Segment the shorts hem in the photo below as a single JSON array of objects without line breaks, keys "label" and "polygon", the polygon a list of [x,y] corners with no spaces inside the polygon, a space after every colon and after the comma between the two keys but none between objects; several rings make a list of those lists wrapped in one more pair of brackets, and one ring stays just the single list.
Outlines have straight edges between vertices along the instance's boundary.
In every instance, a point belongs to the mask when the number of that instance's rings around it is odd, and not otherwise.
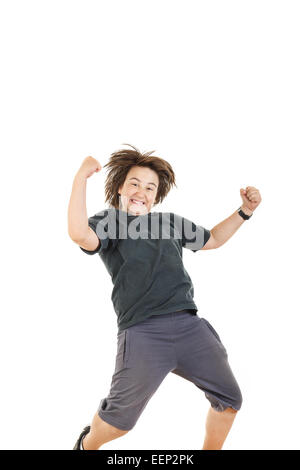
[{"label": "shorts hem", "polygon": [[220,402],[220,401],[217,403],[211,403],[211,407],[216,411],[220,412],[224,411],[228,408],[231,408],[235,410],[235,411],[239,411],[240,409],[240,407],[236,407],[230,404],[225,402]]},{"label": "shorts hem", "polygon": [[98,415],[102,420],[111,425],[121,430],[128,431],[132,429],[134,427],[132,426],[127,426],[117,422],[118,421],[113,420],[110,418],[107,419],[107,417],[102,415],[101,411],[102,410],[98,411]]},{"label": "shorts hem", "polygon": [[239,411],[241,407],[241,404],[239,407],[239,403],[234,406],[235,405],[231,404],[230,403],[220,399],[213,395],[209,393],[205,393],[206,398],[208,399],[210,403],[212,408],[216,411],[221,412],[228,408],[231,408],[235,410],[235,411]]}]

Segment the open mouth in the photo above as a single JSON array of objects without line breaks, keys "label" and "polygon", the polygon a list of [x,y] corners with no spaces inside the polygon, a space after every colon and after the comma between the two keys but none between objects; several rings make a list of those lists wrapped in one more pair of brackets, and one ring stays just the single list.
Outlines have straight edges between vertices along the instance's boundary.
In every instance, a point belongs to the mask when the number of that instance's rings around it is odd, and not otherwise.
[{"label": "open mouth", "polygon": [[139,201],[134,199],[130,199],[130,203],[131,202],[134,204],[139,205],[141,206],[146,204],[142,201]]}]

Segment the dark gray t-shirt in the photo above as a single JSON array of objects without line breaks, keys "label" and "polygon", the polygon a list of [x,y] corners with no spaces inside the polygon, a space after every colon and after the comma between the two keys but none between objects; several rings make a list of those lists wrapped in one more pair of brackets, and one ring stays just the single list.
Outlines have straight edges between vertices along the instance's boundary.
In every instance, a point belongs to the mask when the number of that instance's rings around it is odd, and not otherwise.
[{"label": "dark gray t-shirt", "polygon": [[194,288],[190,277],[184,267],[182,257],[182,246],[195,252],[201,249],[210,237],[210,231],[181,216],[173,213],[157,212],[151,212],[145,215],[133,215],[125,211],[113,208],[109,208],[97,213],[88,219],[88,224],[95,232],[100,240],[99,245],[93,252],[80,247],[83,252],[92,255],[98,253],[111,277],[114,286],[112,292],[111,297],[117,317],[118,329],[122,330],[153,315],[159,315],[189,308],[195,315],[198,310],[193,298],[194,294]]}]

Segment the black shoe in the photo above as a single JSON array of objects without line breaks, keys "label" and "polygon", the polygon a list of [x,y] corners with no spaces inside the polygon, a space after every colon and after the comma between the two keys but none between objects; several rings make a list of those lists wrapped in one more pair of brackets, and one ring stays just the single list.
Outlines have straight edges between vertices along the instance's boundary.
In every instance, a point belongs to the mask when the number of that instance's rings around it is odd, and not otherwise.
[{"label": "black shoe", "polygon": [[81,442],[84,436],[90,432],[90,425],[88,426],[86,426],[81,433],[73,449],[74,450],[82,450],[81,447]]}]

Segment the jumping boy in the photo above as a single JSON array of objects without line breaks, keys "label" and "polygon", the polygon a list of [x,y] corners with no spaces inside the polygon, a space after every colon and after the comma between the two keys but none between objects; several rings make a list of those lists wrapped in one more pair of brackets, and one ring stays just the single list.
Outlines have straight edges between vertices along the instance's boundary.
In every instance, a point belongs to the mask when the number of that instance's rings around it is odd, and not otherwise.
[{"label": "jumping boy", "polygon": [[152,207],[162,202],[175,183],[175,177],[171,164],[159,157],[149,155],[154,152],[142,153],[132,145],[132,149],[123,149],[113,153],[105,166],[109,169],[105,184],[105,193],[109,208],[87,218],[86,201],[86,181],[92,174],[101,170],[100,162],[91,157],[85,158],[74,179],[68,211],[68,230],[70,238],[87,254],[99,254],[111,277],[114,285],[111,296],[118,323],[116,362],[109,394],[101,400],[90,426],[83,428],[73,450],[97,450],[104,444],[125,434],[134,427],[146,405],[169,372],[174,373],[192,382],[204,393],[210,404],[206,422],[206,433],[203,449],[221,449],[242,402],[241,391],[229,365],[226,350],[217,332],[207,320],[196,315],[198,310],[193,298],[194,290],[192,281],[184,267],[182,259],[182,247],[197,251],[217,248],[224,244],[251,215],[261,201],[260,192],[252,186],[240,190],[243,205],[229,217],[210,230],[174,213],[151,212]]}]

